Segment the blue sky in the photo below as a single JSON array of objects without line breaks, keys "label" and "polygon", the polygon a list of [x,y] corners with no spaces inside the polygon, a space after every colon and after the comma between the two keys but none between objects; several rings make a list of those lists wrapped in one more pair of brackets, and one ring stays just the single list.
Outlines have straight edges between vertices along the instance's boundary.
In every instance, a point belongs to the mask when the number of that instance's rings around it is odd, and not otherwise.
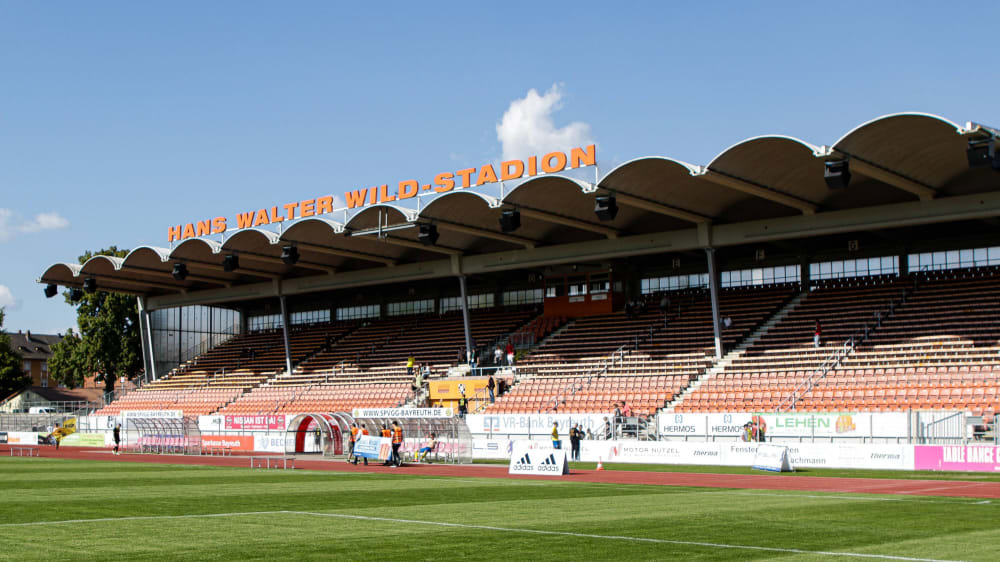
[{"label": "blue sky", "polygon": [[1000,4],[905,2],[794,2],[506,3],[494,8],[483,3],[179,2],[155,3],[6,2],[0,5],[0,303],[7,310],[7,331],[63,332],[75,323],[75,312],[59,298],[46,300],[35,280],[53,261],[72,261],[87,249],[165,244],[169,225],[330,194],[341,196],[345,190],[480,165],[547,139],[594,140],[602,169],[636,157],[657,153],[701,165],[733,143],[760,134],[788,134],[816,144],[830,144],[854,126],[885,113],[927,111],[955,120],[1000,125],[995,93],[1000,90],[986,26],[1000,17]]}]

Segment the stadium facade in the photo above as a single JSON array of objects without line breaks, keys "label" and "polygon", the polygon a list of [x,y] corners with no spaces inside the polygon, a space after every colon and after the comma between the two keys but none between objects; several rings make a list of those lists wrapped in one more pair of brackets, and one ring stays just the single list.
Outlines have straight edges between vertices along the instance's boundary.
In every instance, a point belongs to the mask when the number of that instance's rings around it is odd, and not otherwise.
[{"label": "stadium facade", "polygon": [[[536,305],[543,316],[579,318],[616,313],[649,295],[705,286],[710,310],[714,361],[728,353],[720,293],[727,288],[793,284],[806,289],[822,279],[868,275],[897,277],[945,267],[994,266],[1000,207],[1000,158],[996,151],[998,130],[975,123],[960,124],[929,114],[906,113],[883,116],[855,127],[828,146],[785,136],[759,136],[732,145],[703,166],[661,156],[636,158],[601,173],[593,146],[437,175],[433,183],[415,180],[348,191],[349,208],[332,209],[333,195],[239,212],[236,222],[222,217],[167,227],[169,247],[140,246],[123,258],[96,256],[84,264],[55,263],[38,280],[42,284],[133,294],[140,304],[146,373],[155,378],[235,335],[265,328],[282,328],[285,372],[295,370],[290,326],[462,310],[465,348],[480,347],[470,309]],[[421,330],[418,321],[406,330]]]}]

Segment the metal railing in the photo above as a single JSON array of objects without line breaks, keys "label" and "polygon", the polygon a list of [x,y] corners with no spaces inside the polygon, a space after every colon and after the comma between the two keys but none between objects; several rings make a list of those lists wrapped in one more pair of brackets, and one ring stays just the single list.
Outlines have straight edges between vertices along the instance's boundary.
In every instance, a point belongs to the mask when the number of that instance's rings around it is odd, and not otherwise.
[{"label": "metal railing", "polygon": [[[567,395],[572,396],[578,391],[583,389],[585,385],[590,384],[593,378],[602,376],[617,364],[623,364],[624,360],[629,344],[624,344],[606,357],[596,366],[584,374],[575,378],[565,386],[553,399],[551,406],[546,411],[557,411],[560,404],[564,403]],[[544,412],[540,407],[538,413]]]},{"label": "metal railing", "polygon": [[947,442],[952,443],[964,443],[966,440],[966,412],[956,412],[940,418],[926,422],[921,422],[917,425],[918,433],[915,437],[917,443],[923,444]]},{"label": "metal railing", "polygon": [[780,412],[787,409],[794,410],[797,402],[813,390],[817,383],[822,380],[833,370],[855,349],[858,344],[867,341],[871,332],[881,327],[883,317],[892,318],[895,314],[895,307],[906,302],[907,292],[904,287],[900,292],[898,300],[890,299],[887,304],[873,312],[872,320],[866,322],[855,332],[848,337],[835,352],[829,355],[807,379],[795,387],[775,408],[774,412]]}]

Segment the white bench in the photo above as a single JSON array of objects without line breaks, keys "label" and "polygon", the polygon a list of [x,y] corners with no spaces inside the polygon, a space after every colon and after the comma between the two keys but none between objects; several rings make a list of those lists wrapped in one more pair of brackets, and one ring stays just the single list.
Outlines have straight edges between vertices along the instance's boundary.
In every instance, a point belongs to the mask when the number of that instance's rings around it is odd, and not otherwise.
[{"label": "white bench", "polygon": [[10,450],[10,456],[15,456],[15,451],[17,454],[16,456],[40,457],[40,451],[39,447],[35,446],[12,446]]},{"label": "white bench", "polygon": [[283,457],[269,456],[250,456],[250,468],[265,469],[295,469],[295,458],[282,456]]},{"label": "white bench", "polygon": [[203,452],[204,455],[215,456],[217,455],[222,456],[232,456],[232,447],[224,446],[208,446]]}]

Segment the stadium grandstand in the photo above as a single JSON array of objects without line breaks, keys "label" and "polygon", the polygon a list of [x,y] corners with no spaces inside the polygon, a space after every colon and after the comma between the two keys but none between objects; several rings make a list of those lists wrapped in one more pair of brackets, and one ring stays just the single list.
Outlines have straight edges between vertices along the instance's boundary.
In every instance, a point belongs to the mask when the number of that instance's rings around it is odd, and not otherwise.
[{"label": "stadium grandstand", "polygon": [[[168,247],[140,246],[123,258],[96,256],[83,264],[55,263],[40,275],[40,284],[133,294],[139,303],[145,372],[142,384],[107,403],[96,415],[116,415],[129,410],[182,410],[186,415],[289,414],[375,408],[455,405],[458,395],[413,382],[417,373],[430,382],[469,381],[470,414],[609,414],[621,403],[640,421],[667,414],[730,412],[897,412],[927,409],[963,412],[989,423],[1000,408],[1000,158],[995,149],[998,130],[924,114],[893,114],[859,125],[828,146],[782,136],[760,136],[731,145],[704,166],[664,157],[645,157],[622,163],[602,175],[595,165],[441,193],[422,192],[404,202],[371,202],[317,216],[172,241]],[[476,384],[492,374],[508,388],[492,402]]]}]

